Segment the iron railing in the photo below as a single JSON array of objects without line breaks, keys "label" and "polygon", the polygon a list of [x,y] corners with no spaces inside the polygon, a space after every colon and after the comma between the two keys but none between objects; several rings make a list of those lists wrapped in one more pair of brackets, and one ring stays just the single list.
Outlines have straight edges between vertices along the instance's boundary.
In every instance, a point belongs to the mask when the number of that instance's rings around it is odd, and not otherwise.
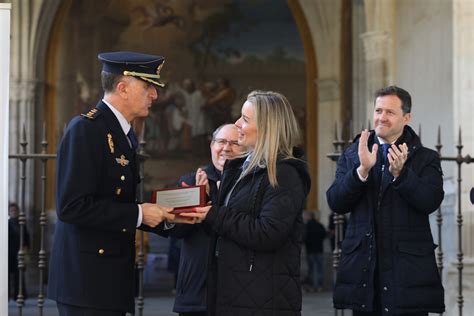
[{"label": "iron railing", "polygon": [[[39,235],[40,239],[37,264],[39,279],[37,302],[38,315],[42,316],[45,299],[44,283],[46,270],[47,254],[45,243],[45,233],[47,224],[46,207],[46,189],[48,180],[46,170],[49,161],[57,159],[55,154],[47,154],[48,143],[46,139],[46,129],[44,124],[41,143],[41,153],[27,153],[28,144],[25,127],[23,127],[20,139],[20,154],[9,154],[9,159],[14,159],[20,162],[19,214],[20,236],[20,248],[18,254],[19,284],[18,294],[16,301],[19,316],[23,316],[23,309],[25,302],[23,283],[25,276],[25,253],[24,249],[26,220],[25,209],[26,184],[27,178],[26,171],[27,163],[39,163],[39,169],[41,173],[39,188],[40,192],[40,213],[39,220],[40,230]],[[443,146],[441,142],[441,127],[438,132],[436,148],[442,161],[457,163],[457,230],[458,241],[457,250],[458,290],[457,301],[460,316],[462,316],[464,304],[464,298],[462,290],[463,284],[463,265],[462,236],[463,220],[461,199],[462,165],[474,163],[474,159],[469,155],[463,155],[462,151],[463,147],[460,129],[459,132],[456,156],[443,156],[441,150]],[[138,315],[142,316],[144,308],[143,275],[144,267],[144,234],[141,230],[138,234],[140,245],[137,255],[138,285],[137,307]],[[335,273],[339,265],[341,254],[340,243],[343,237],[343,231],[344,215],[334,214],[335,232],[335,243],[333,253],[333,265]],[[443,238],[442,238],[443,216],[441,206],[436,213],[436,220],[438,235],[438,247],[436,251],[437,264],[441,277],[444,267]],[[144,192],[144,163],[149,157],[145,151],[146,143],[141,136],[138,157],[140,182],[137,193],[139,200],[143,200]],[[352,135],[348,135],[348,140],[342,140],[338,135],[338,128],[336,124],[333,141],[334,151],[326,156],[333,161],[337,161],[342,153],[352,142]],[[335,310],[335,315],[344,315],[344,310]],[[421,128],[418,133],[421,137]]]}]

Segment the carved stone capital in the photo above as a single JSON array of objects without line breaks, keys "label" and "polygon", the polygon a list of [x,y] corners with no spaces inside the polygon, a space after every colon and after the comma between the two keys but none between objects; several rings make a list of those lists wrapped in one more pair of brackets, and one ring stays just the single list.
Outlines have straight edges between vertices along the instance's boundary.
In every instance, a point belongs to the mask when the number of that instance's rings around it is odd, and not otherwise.
[{"label": "carved stone capital", "polygon": [[388,50],[390,37],[387,32],[367,32],[360,35],[364,46],[365,56],[366,61],[371,61],[380,59],[384,60],[388,60]]},{"label": "carved stone capital", "polygon": [[34,100],[37,84],[37,82],[33,80],[24,81],[12,80],[10,84],[10,90],[9,88],[10,96],[10,100],[13,102],[21,102],[32,101]]},{"label": "carved stone capital", "polygon": [[319,79],[315,80],[315,82],[317,90],[319,102],[325,102],[329,101],[338,100],[340,97],[340,89],[338,81],[334,79],[324,78],[326,79]]}]

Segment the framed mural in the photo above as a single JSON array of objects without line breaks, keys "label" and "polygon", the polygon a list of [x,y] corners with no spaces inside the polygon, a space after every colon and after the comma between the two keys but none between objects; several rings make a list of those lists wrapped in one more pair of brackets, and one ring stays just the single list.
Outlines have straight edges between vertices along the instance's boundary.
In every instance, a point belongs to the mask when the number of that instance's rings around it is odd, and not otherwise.
[{"label": "framed mural", "polygon": [[100,64],[97,59],[97,54],[104,51],[131,50],[165,56],[166,62],[162,72],[162,79],[168,84],[161,90],[144,125],[136,124],[139,133],[143,134],[146,141],[146,151],[152,158],[146,162],[146,190],[174,185],[179,177],[210,161],[209,145],[211,132],[221,124],[234,122],[239,116],[241,107],[248,93],[254,89],[279,91],[287,96],[293,106],[304,136],[306,92],[305,62],[302,43],[291,12],[285,0],[134,0],[112,0],[104,1],[85,0],[71,2],[59,44],[58,63],[66,67],[58,67],[57,101],[58,105],[57,126],[63,126],[73,115],[87,111],[101,98],[100,77]]}]

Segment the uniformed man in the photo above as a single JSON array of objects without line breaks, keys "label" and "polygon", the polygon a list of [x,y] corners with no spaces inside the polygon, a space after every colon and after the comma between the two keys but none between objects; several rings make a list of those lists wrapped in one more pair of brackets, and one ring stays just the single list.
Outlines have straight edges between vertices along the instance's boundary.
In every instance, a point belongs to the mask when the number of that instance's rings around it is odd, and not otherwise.
[{"label": "uniformed man", "polygon": [[138,142],[130,124],[134,119],[147,116],[152,103],[157,97],[157,87],[162,85],[159,80],[164,57],[130,52],[114,52],[98,54],[103,65],[101,77],[104,96],[94,109],[73,119],[68,126],[57,153],[57,173],[56,202],[58,219],[55,230],[49,273],[48,298],[56,300],[60,316],[123,315],[127,312],[134,313],[134,294],[135,228],[159,231],[164,220],[175,221],[172,209],[149,203],[137,204],[135,197],[138,175],[136,152]]}]

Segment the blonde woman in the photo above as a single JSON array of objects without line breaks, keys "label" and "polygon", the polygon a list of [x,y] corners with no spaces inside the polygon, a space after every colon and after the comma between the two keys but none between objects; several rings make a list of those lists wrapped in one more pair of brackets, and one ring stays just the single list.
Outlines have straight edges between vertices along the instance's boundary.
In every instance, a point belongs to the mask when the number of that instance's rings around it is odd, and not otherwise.
[{"label": "blonde woman", "polygon": [[208,309],[211,315],[260,315],[301,315],[300,256],[303,232],[302,210],[310,187],[310,179],[306,164],[301,158],[302,152],[294,148],[298,144],[299,136],[297,123],[290,104],[284,96],[275,92],[255,91],[250,93],[241,110],[241,116],[236,122],[239,134],[238,143],[249,148],[249,155],[226,162],[217,205],[197,209],[197,214],[217,233],[211,244],[212,255],[209,274]]}]

